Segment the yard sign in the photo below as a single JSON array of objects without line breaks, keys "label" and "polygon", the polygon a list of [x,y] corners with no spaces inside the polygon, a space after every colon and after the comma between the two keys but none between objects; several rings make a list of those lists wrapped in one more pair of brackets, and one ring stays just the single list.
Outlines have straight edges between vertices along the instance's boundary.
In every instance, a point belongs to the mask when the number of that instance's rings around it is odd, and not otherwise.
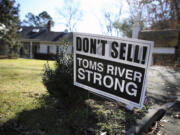
[{"label": "yard sign", "polygon": [[152,50],[153,46],[153,42],[149,41],[140,40],[115,37],[106,36],[90,34],[78,33],[73,33],[74,58],[74,85],[85,89],[93,93],[124,103],[124,104],[139,108],[142,108],[145,94],[147,74],[148,68],[151,62]]}]

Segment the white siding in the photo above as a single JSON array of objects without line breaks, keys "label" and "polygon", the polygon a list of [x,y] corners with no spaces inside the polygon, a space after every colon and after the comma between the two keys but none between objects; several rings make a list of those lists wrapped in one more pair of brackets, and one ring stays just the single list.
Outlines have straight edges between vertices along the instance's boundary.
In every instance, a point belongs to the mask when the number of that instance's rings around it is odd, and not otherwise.
[{"label": "white siding", "polygon": [[[70,54],[72,51],[72,46],[68,46],[67,50],[67,54]],[[60,46],[59,47],[59,52],[61,52],[64,48],[64,46],[62,45]]]},{"label": "white siding", "polygon": [[50,49],[50,53],[56,54],[56,46],[54,45],[49,45]]},{"label": "white siding", "polygon": [[63,50],[63,46],[61,44],[59,47],[59,53]]},{"label": "white siding", "polygon": [[49,45],[41,44],[40,45],[40,49],[39,53],[47,53],[47,46]]},{"label": "white siding", "polygon": [[[47,49],[49,45],[49,47],[50,51],[49,49],[50,53],[56,54],[57,49],[56,51],[57,48],[57,45],[52,45],[44,44],[40,44],[40,48],[39,53],[47,53]],[[69,55],[72,51],[72,45],[68,47],[67,52]],[[61,52],[63,50],[64,46],[63,45],[59,45],[58,48],[59,46],[59,52]]]},{"label": "white siding", "polygon": [[72,51],[72,46],[69,46],[67,50],[67,54],[70,54]]}]

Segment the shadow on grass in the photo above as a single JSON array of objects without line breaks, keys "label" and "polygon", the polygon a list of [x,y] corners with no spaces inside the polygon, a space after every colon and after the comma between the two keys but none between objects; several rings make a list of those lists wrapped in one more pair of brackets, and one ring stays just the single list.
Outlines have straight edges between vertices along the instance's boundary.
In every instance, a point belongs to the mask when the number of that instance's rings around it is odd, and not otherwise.
[{"label": "shadow on grass", "polygon": [[98,135],[102,132],[107,132],[107,135],[125,134],[130,127],[135,124],[136,119],[143,117],[146,112],[145,110],[143,111],[138,110],[134,111],[128,111],[122,107],[117,105],[117,103],[111,102],[106,100],[90,94],[90,98],[85,101],[84,103],[77,105],[76,109],[68,109],[62,105],[60,101],[59,102],[51,96],[43,96],[38,99],[42,106],[39,108],[32,110],[25,110],[16,115],[17,117],[6,122],[0,129],[0,135]]},{"label": "shadow on grass", "polygon": [[[69,135],[74,134],[74,130],[71,126],[71,123],[73,126],[75,119],[74,120],[72,116],[74,112],[72,113],[68,110],[62,107],[60,103],[52,97],[48,96],[43,96],[38,99],[41,103],[42,105],[43,106],[34,110],[25,110],[19,113],[15,119],[12,119],[6,122],[0,129],[0,134],[3,135],[20,135],[18,134],[27,135],[57,135],[55,134]],[[78,118],[83,117],[83,113],[82,115],[78,116]]]}]

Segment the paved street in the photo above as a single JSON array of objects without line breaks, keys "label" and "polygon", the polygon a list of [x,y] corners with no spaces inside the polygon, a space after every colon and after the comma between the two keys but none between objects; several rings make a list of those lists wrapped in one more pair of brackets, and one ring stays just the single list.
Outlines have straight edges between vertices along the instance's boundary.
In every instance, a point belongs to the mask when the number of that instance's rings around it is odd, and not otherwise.
[{"label": "paved street", "polygon": [[[147,91],[147,96],[150,97],[150,98],[154,104],[161,105],[168,102],[176,101],[180,101],[180,69],[177,69],[175,70],[172,68],[160,66],[152,66],[150,70],[148,78]],[[180,119],[175,117],[177,116],[175,115],[180,114],[180,103],[178,103],[178,104],[168,111],[164,117],[161,120],[163,127],[160,129],[168,135],[179,135],[180,131]]]},{"label": "paved street", "polygon": [[174,70],[173,68],[160,66],[152,66],[148,75],[147,91],[148,91],[147,95],[151,97],[152,97],[153,100],[157,102],[156,103],[160,105],[161,104],[171,101],[179,100],[180,102],[180,69],[178,70]]}]

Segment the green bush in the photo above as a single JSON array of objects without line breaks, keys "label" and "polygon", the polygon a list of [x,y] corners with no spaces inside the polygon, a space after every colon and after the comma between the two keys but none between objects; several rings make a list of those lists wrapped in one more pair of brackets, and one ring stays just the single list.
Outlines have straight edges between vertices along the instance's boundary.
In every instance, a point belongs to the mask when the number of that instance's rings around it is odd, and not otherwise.
[{"label": "green bush", "polygon": [[86,91],[74,86],[73,83],[73,56],[71,53],[70,55],[66,53],[67,51],[67,47],[68,47],[67,45],[62,48],[64,48],[59,55],[58,53],[57,56],[55,64],[55,69],[51,69],[48,63],[46,64],[45,65],[43,77],[43,82],[47,89],[49,93],[58,99],[61,103],[68,108],[76,107],[78,105],[83,103],[87,96],[87,92]]}]

